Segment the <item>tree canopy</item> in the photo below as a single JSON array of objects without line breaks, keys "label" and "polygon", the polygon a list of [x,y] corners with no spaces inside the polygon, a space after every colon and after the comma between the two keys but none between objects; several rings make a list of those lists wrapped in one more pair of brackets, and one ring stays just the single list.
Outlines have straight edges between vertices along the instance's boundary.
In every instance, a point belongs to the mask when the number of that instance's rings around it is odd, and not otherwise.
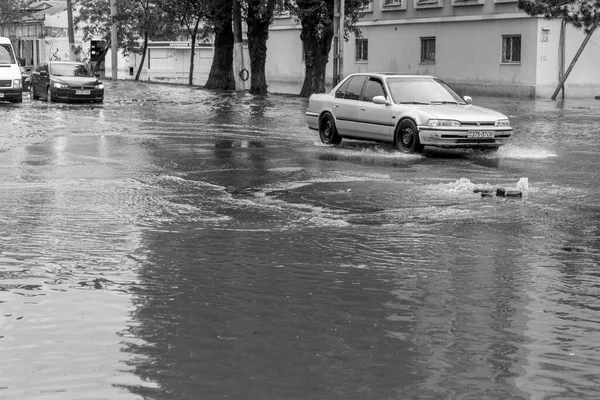
[{"label": "tree canopy", "polygon": [[6,24],[20,19],[28,13],[28,7],[34,0],[0,0],[0,27],[2,27]]},{"label": "tree canopy", "polygon": [[593,27],[595,23],[600,17],[600,0],[518,0],[518,7],[532,16],[542,16],[548,18],[561,18],[577,27],[582,28],[588,31]]}]

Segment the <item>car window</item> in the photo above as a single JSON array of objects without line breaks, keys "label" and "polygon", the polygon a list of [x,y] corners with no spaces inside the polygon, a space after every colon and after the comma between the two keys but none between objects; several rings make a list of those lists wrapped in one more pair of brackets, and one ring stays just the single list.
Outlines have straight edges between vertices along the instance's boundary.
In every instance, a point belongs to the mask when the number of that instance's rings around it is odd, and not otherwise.
[{"label": "car window", "polygon": [[0,45],[0,64],[14,64],[15,62],[14,58],[9,45]]},{"label": "car window", "polygon": [[72,64],[52,63],[50,70],[52,75],[55,76],[83,77],[94,77],[94,75],[90,69],[84,64]]},{"label": "car window", "polygon": [[359,100],[365,80],[367,79],[367,76],[355,76],[351,78],[347,91],[344,98],[352,100]]},{"label": "car window", "polygon": [[385,96],[385,92],[383,88],[382,84],[379,80],[374,78],[370,78],[366,83],[363,93],[362,101],[372,102],[375,96]]},{"label": "car window", "polygon": [[336,98],[344,98],[348,86],[351,79],[348,79],[336,90],[335,95]]},{"label": "car window", "polygon": [[438,102],[449,102],[453,103],[464,104],[464,100],[446,84],[442,80],[425,77],[421,77],[417,78],[411,77],[405,78],[391,78],[387,80],[388,85],[393,99],[396,103],[413,103],[415,102],[428,104]]}]

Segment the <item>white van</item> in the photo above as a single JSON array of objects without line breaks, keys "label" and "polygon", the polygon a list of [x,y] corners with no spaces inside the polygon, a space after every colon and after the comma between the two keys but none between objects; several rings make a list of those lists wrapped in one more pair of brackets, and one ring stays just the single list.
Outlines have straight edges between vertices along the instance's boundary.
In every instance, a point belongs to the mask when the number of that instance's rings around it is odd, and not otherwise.
[{"label": "white van", "polygon": [[11,43],[10,39],[4,37],[0,37],[0,101],[22,102],[22,81],[20,68]]}]

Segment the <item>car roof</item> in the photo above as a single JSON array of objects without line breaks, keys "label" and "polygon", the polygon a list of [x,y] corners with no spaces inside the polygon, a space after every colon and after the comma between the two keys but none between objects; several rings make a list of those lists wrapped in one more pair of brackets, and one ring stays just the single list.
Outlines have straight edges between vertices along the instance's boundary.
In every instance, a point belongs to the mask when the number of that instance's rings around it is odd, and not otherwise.
[{"label": "car roof", "polygon": [[55,60],[48,61],[48,64],[69,64],[80,65],[85,63],[74,61],[68,61],[56,60]]},{"label": "car roof", "polygon": [[392,77],[396,77],[425,78],[436,78],[431,75],[424,75],[411,73],[395,72],[368,72],[366,73],[353,73],[348,76],[361,76],[359,75],[368,76],[376,76],[388,78]]}]

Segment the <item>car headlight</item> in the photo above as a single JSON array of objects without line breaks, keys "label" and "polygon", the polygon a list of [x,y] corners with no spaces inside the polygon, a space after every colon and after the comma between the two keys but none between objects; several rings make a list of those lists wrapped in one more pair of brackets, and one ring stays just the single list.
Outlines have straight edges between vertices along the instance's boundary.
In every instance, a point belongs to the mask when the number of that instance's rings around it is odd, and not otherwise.
[{"label": "car headlight", "polygon": [[431,119],[427,121],[427,126],[432,127],[460,127],[461,123],[460,122],[456,120],[436,119]]},{"label": "car headlight", "polygon": [[53,85],[55,88],[62,89],[66,89],[70,87],[66,84],[55,82],[54,81]]},{"label": "car headlight", "polygon": [[18,88],[22,88],[22,80],[20,79],[17,79],[13,80],[13,88],[18,89]]},{"label": "car headlight", "polygon": [[496,127],[510,127],[510,121],[507,119],[499,119],[501,120],[497,120],[495,124]]},{"label": "car headlight", "polygon": [[104,84],[100,83],[101,84],[97,84],[95,87],[95,89],[104,89]]}]

